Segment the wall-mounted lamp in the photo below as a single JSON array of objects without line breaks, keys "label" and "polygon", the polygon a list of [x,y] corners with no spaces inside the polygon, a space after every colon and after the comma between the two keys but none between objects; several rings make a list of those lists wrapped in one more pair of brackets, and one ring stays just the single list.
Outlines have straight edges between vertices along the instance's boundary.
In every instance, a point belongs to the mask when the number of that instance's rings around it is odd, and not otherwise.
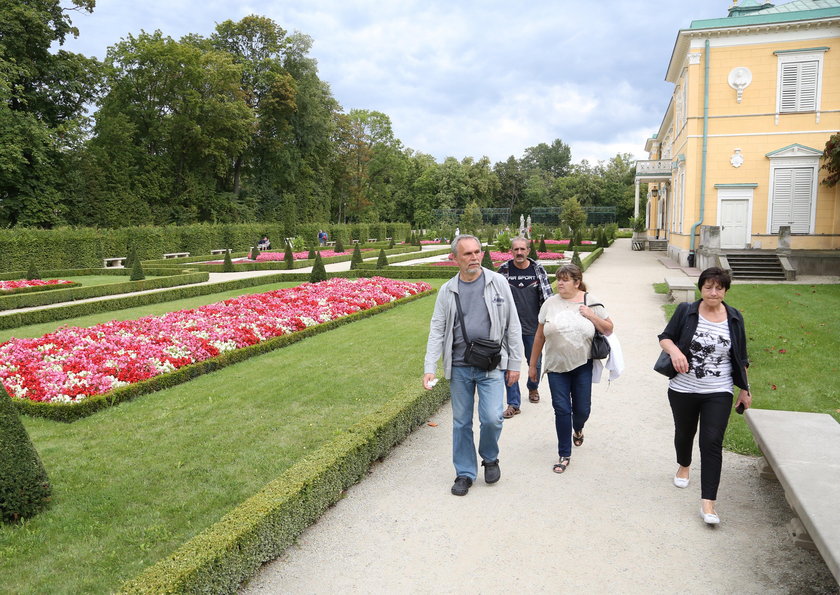
[{"label": "wall-mounted lamp", "polygon": [[656,199],[658,197],[659,193],[659,191],[657,186],[654,186],[651,191],[651,194],[652,198]]}]

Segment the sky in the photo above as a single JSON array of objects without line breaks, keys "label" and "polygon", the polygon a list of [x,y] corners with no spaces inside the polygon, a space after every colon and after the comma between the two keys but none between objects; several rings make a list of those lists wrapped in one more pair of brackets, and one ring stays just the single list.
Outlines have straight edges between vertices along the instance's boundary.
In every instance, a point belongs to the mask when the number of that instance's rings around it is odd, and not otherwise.
[{"label": "sky", "polygon": [[725,17],[732,0],[399,0],[141,0],[97,0],[94,13],[72,12],[70,17],[80,33],[77,39],[68,39],[64,49],[103,59],[108,47],[133,34],[158,30],[176,40],[187,34],[210,36],[218,23],[254,14],[268,17],[289,32],[302,32],[314,40],[309,56],[317,60],[319,77],[330,85],[333,95],[345,111],[360,109],[381,111],[390,117],[395,135],[407,148],[442,159],[487,156],[492,163],[522,157],[526,148],[560,139],[571,147],[573,163],[605,161],[620,153],[629,153],[636,159],[645,159],[644,142],[658,130],[674,87],[663,80],[679,30],[690,26],[692,20]]}]

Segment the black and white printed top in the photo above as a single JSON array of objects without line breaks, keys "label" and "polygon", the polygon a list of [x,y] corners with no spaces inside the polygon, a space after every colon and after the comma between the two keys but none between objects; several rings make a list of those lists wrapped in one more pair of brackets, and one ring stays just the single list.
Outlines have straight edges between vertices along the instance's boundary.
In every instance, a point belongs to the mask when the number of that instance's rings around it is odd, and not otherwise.
[{"label": "black and white printed top", "polygon": [[731,340],[728,321],[712,322],[699,315],[698,324],[689,346],[689,372],[680,373],[670,380],[669,388],[677,392],[706,394],[724,392],[733,393],[732,365],[730,354]]}]

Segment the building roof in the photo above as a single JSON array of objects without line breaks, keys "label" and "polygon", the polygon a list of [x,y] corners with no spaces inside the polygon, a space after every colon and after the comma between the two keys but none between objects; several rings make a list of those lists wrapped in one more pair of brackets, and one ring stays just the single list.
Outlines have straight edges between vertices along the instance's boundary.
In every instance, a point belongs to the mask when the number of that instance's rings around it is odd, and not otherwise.
[{"label": "building roof", "polygon": [[779,5],[759,0],[744,0],[731,8],[728,17],[692,21],[689,29],[691,30],[787,22],[816,19],[836,16],[840,16],[840,0],[795,0]]}]

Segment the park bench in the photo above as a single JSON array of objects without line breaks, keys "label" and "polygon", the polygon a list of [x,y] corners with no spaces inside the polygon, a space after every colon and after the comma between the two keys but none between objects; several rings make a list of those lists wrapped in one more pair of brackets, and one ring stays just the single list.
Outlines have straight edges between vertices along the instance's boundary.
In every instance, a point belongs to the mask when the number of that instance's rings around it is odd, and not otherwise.
[{"label": "park bench", "polygon": [[367,241],[369,243],[373,243],[378,241],[377,238],[368,238]]},{"label": "park bench", "polygon": [[691,302],[695,301],[696,280],[688,277],[666,277],[665,280],[668,286],[669,293],[673,300],[678,303],[683,302]]},{"label": "park bench", "polygon": [[124,268],[125,262],[128,257],[114,257],[110,258],[103,258],[103,268]]},{"label": "park bench", "polygon": [[840,582],[840,492],[840,425],[829,414],[756,409],[750,408],[745,413],[745,418],[764,456],[765,467],[761,472],[762,477],[778,479],[784,489],[786,500],[796,515],[787,526],[796,544],[819,552],[836,579]]},{"label": "park bench", "polygon": [[327,241],[324,243],[328,246],[334,246],[336,242],[334,241]]},{"label": "park bench", "polygon": [[167,253],[163,254],[163,258],[165,259],[169,259],[183,257],[189,257],[191,253],[187,252],[178,252],[174,253]]},{"label": "park bench", "polygon": [[352,242],[354,244],[358,244],[359,242],[359,240],[357,239],[353,239]]},{"label": "park bench", "polygon": [[212,249],[211,251],[211,255],[225,254],[228,250],[229,249]]}]

